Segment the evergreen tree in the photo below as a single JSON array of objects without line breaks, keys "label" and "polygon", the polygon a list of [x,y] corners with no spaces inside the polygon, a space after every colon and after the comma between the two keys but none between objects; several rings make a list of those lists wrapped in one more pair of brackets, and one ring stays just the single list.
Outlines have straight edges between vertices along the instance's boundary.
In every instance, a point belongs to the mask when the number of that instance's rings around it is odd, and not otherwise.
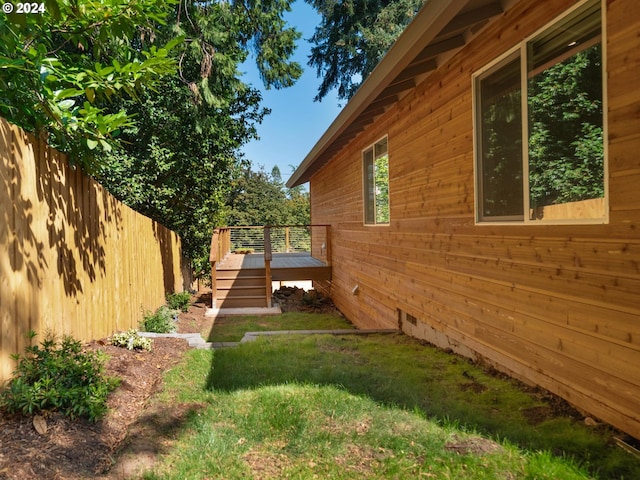
[{"label": "evergreen tree", "polygon": [[318,76],[322,78],[315,100],[320,102],[332,89],[337,88],[338,98],[349,99],[357,90],[361,83],[373,70],[387,51],[410,22],[422,5],[423,0],[347,0],[338,2],[327,0],[306,0],[321,15],[321,21],[310,40],[314,45],[311,51],[309,65],[316,68]]}]

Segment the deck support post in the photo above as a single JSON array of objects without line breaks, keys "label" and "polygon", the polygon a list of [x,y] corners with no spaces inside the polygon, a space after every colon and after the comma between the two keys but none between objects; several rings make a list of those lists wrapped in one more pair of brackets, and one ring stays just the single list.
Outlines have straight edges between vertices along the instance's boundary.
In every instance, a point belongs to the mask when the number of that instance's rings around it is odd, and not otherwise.
[{"label": "deck support post", "polygon": [[290,252],[290,229],[289,227],[285,227],[285,252],[288,253]]},{"label": "deck support post", "polygon": [[270,237],[271,230],[269,226],[264,226],[264,254],[265,272],[266,282],[265,291],[267,307],[271,309],[272,303],[272,289],[271,285],[272,281],[271,268],[272,253],[271,246],[271,235]]}]

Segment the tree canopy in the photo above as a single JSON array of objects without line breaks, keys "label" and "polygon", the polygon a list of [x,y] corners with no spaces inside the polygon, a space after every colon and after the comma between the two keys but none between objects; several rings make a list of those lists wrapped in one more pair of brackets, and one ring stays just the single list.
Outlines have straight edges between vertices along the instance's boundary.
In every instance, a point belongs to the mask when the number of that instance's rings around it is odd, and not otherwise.
[{"label": "tree canopy", "polygon": [[241,155],[239,148],[257,135],[255,127],[269,111],[260,106],[260,92],[243,82],[240,67],[252,54],[266,88],[283,88],[292,85],[302,73],[301,66],[290,59],[300,34],[284,22],[283,14],[290,9],[291,0],[240,0],[203,2],[192,0],[102,0],[98,2],[79,2],[75,0],[46,0],[43,13],[28,15],[0,15],[0,115],[30,131],[47,135],[51,145],[69,154],[70,160],[79,164],[124,203],[176,231],[182,238],[186,253],[195,259],[206,258],[212,227],[226,223],[226,203],[232,185],[248,162]]},{"label": "tree canopy", "polygon": [[0,115],[30,131],[48,135],[50,144],[69,154],[74,161],[90,167],[91,154],[98,146],[109,151],[114,145],[114,139],[122,128],[132,124],[132,117],[125,111],[107,111],[105,106],[116,97],[136,98],[143,89],[154,88],[165,76],[176,72],[177,61],[169,56],[170,50],[182,41],[177,35],[165,44],[153,43],[154,26],[163,24],[176,0],[104,0],[100,2],[79,2],[64,0],[47,0],[39,13],[27,14],[16,12],[0,15]]},{"label": "tree canopy", "polygon": [[305,225],[310,223],[309,202],[308,193],[301,188],[285,189],[279,170],[276,166],[269,175],[263,168],[256,171],[250,168],[246,168],[240,177],[234,182],[228,198],[228,203],[230,210],[228,215],[229,225],[236,226],[269,225],[281,226],[288,225]]},{"label": "tree canopy", "polygon": [[357,90],[361,83],[373,70],[422,5],[424,0],[347,0],[338,2],[330,0],[306,0],[321,15],[321,21],[310,40],[313,45],[308,64],[316,69],[318,76],[322,78],[315,100],[320,101],[335,87],[340,99],[349,99]]},{"label": "tree canopy", "polygon": [[133,208],[157,220],[180,234],[187,254],[201,263],[206,263],[211,232],[215,226],[228,223],[228,197],[234,183],[248,163],[239,150],[243,144],[257,137],[255,126],[270,110],[260,107],[261,97],[260,92],[242,81],[239,67],[253,52],[265,87],[282,88],[293,84],[302,72],[300,65],[289,60],[299,34],[282,21],[282,13],[289,9],[289,1],[263,2],[255,0],[205,3],[183,0],[170,15],[165,25],[157,28],[156,37],[164,42],[176,37],[185,39],[171,52],[178,64],[177,74],[167,78],[153,90],[146,89],[138,100],[125,99],[114,106],[135,114],[136,124],[122,129],[122,149],[102,155],[98,179],[115,195]]}]

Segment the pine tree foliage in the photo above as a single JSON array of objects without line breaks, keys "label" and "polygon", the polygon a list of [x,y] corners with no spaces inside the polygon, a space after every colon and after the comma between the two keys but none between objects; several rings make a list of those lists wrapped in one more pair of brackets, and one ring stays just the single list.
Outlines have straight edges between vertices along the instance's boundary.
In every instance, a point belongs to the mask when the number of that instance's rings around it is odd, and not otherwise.
[{"label": "pine tree foliage", "polygon": [[337,94],[340,99],[349,99],[357,90],[361,83],[373,70],[387,51],[413,18],[422,5],[423,0],[347,0],[343,1],[327,0],[306,0],[321,15],[321,21],[310,40],[313,45],[308,65],[315,67],[318,76],[322,78],[315,100],[320,102],[332,89],[337,89]]}]

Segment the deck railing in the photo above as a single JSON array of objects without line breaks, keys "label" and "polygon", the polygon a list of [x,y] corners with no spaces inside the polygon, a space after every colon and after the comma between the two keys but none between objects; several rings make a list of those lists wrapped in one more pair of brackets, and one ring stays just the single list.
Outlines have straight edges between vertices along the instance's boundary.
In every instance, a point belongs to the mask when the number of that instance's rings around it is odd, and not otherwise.
[{"label": "deck railing", "polygon": [[[298,226],[294,225],[293,226],[241,227],[230,227],[230,251],[244,253],[263,253],[268,243],[273,253],[288,253],[311,252],[312,234],[313,226],[307,225]],[[265,233],[269,231],[269,241],[265,242]]]},{"label": "deck railing", "polygon": [[216,285],[216,271],[218,264],[224,260],[225,256],[231,253],[263,253],[265,262],[265,271],[267,283],[267,302],[269,307],[271,302],[271,262],[273,253],[301,253],[308,252],[314,257],[330,265],[331,256],[330,225],[285,225],[283,226],[251,226],[219,227],[215,229],[212,236],[210,255],[212,288],[215,305]]},{"label": "deck railing", "polygon": [[[211,246],[211,261],[220,261],[229,253],[264,253],[268,247],[272,253],[299,253],[308,252],[313,256],[329,263],[330,257],[326,254],[329,248],[330,230],[330,225],[287,225],[283,226],[255,226],[221,227],[214,229]],[[266,237],[265,232],[268,232],[268,241],[265,241]]]}]

